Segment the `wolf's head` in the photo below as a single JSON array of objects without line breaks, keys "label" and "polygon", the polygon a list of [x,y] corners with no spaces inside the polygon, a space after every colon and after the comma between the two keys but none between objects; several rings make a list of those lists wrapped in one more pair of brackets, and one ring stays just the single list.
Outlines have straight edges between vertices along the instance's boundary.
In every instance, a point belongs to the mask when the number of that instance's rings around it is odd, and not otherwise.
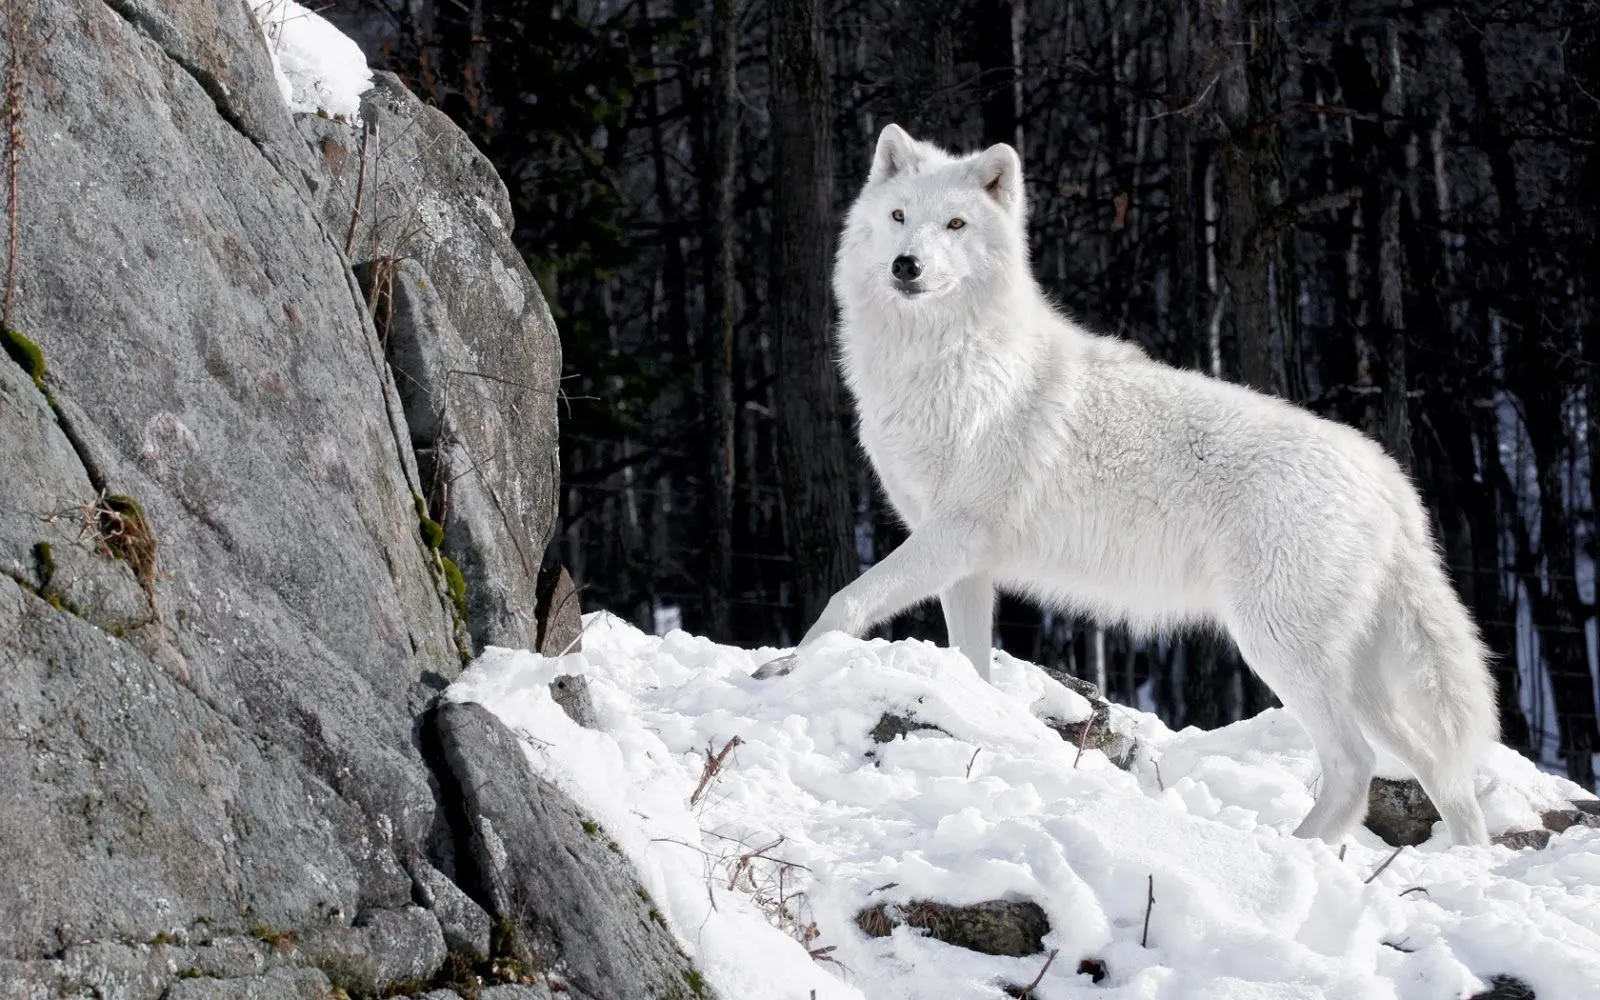
[{"label": "wolf's head", "polygon": [[846,219],[835,280],[841,295],[863,294],[872,299],[892,301],[906,308],[954,294],[981,299],[985,291],[1005,285],[1011,276],[1027,273],[1024,199],[1020,161],[1013,147],[1000,143],[974,155],[954,156],[935,146],[915,140],[892,123],[881,131],[867,183]]}]

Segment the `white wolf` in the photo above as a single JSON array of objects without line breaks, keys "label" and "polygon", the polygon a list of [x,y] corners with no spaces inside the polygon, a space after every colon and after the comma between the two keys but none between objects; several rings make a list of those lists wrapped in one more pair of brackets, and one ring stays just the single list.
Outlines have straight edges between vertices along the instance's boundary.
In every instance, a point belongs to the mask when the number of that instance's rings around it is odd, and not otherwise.
[{"label": "white wolf", "polygon": [[1026,242],[1023,180],[1017,153],[1004,144],[955,157],[890,125],[881,132],[867,183],[845,221],[834,277],[844,377],[859,409],[860,438],[891,502],[911,531],[903,545],[833,597],[798,649],[833,629],[855,635],[912,604],[939,596],[953,644],[988,678],[996,587],[1146,631],[1199,621],[1226,627],[1245,659],[1308,730],[1321,764],[1322,787],[1296,835],[1338,842],[1364,818],[1376,744],[1387,748],[1416,774],[1457,844],[1487,843],[1485,820],[1473,793],[1476,763],[1499,732],[1495,696],[1478,632],[1446,576],[1419,496],[1398,464],[1362,433],[1246,388],[1156,362],[1132,344],[1087,333],[1053,309],[1031,276]]}]

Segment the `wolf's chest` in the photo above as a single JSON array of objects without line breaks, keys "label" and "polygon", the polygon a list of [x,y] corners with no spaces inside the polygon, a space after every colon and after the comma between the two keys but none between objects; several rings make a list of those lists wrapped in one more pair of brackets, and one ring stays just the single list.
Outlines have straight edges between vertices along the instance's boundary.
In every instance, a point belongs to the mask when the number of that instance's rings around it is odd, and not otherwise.
[{"label": "wolf's chest", "polygon": [[908,378],[894,386],[879,386],[858,395],[857,402],[861,442],[892,500],[909,516],[942,502],[958,499],[957,494],[977,478],[986,478],[982,468],[993,463],[993,455],[986,461],[985,454],[991,448],[992,427],[979,408],[947,387]]}]

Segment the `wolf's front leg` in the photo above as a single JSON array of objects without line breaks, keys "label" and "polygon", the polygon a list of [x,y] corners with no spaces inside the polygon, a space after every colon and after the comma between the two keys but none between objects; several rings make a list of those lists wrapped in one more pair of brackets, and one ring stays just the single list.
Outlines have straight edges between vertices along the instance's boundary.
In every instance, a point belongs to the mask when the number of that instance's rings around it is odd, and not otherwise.
[{"label": "wolf's front leg", "polygon": [[991,576],[981,573],[975,573],[962,578],[939,593],[950,645],[958,649],[971,661],[984,681],[991,680],[991,669],[995,591]]},{"label": "wolf's front leg", "polygon": [[827,632],[838,631],[858,637],[873,625],[914,604],[938,595],[961,579],[971,576],[988,549],[988,533],[971,520],[935,519],[914,530],[908,539],[875,566],[834,595],[793,653],[762,665],[752,676],[758,680],[788,674],[796,664],[798,655]]},{"label": "wolf's front leg", "polygon": [[877,564],[833,596],[819,618],[799,644],[801,650],[829,631],[840,631],[858,637],[875,624],[915,604],[939,594],[959,580],[970,575],[984,548],[983,532],[971,521],[934,520],[914,530],[905,542]]},{"label": "wolf's front leg", "polygon": [[958,580],[971,574],[986,549],[987,534],[971,520],[934,519],[914,530],[904,543],[831,598],[820,617],[800,643],[801,650],[829,631],[840,631],[858,637],[873,625],[917,603],[932,598]]}]

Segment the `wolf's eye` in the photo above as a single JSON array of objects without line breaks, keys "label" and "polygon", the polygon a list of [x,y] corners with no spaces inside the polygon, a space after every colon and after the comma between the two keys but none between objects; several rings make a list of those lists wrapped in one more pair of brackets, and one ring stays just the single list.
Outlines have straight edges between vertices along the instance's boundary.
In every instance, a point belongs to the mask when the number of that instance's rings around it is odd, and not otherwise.
[{"label": "wolf's eye", "polygon": [[903,210],[899,209],[894,209],[891,214],[891,218],[898,223],[903,223],[905,220],[905,216]]},{"label": "wolf's eye", "polygon": [[964,227],[966,224],[964,220],[958,217],[950,220],[947,227],[952,230],[958,230]]}]

